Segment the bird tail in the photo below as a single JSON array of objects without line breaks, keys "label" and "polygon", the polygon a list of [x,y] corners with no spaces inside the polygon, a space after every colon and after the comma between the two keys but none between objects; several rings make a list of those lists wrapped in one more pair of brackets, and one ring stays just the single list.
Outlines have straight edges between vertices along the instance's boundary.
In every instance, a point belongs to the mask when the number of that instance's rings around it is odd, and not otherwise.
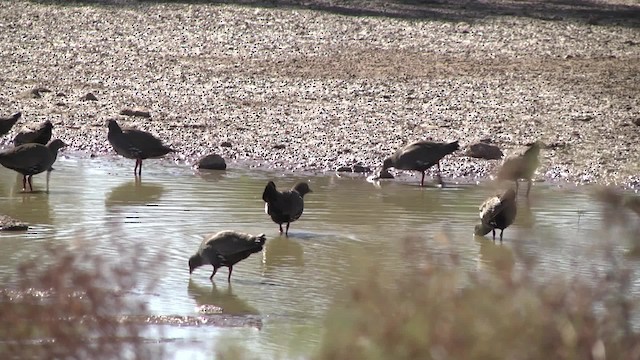
[{"label": "bird tail", "polygon": [[270,203],[276,201],[279,193],[274,182],[270,181],[266,186],[263,193],[262,198],[265,202]]},{"label": "bird tail", "polygon": [[266,237],[264,233],[263,233],[259,235],[254,237],[254,240],[255,242],[261,244],[259,245],[264,245],[264,244],[266,241]]},{"label": "bird tail", "polygon": [[484,224],[479,224],[475,226],[474,234],[478,236],[483,236],[487,234],[493,230],[493,228]]}]

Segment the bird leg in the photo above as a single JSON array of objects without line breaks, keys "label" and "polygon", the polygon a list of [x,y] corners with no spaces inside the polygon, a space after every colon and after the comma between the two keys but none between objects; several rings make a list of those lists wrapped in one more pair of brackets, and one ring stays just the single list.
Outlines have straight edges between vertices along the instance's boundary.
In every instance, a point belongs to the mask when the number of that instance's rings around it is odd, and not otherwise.
[{"label": "bird leg", "polygon": [[23,187],[22,191],[25,192],[26,192],[26,185],[27,179],[27,175],[23,175]]},{"label": "bird leg", "polygon": [[496,228],[492,229],[493,239],[495,242],[495,238],[496,232],[495,234],[495,229]]},{"label": "bird leg", "polygon": [[46,191],[48,194],[49,190],[49,183],[51,171],[49,170],[48,169],[46,176]]},{"label": "bird leg", "polygon": [[218,268],[214,266],[213,272],[210,277],[210,280],[212,280],[218,269]]},{"label": "bird leg", "polygon": [[142,162],[142,160],[140,159],[136,159],[136,163],[134,169],[134,176],[141,176]]},{"label": "bird leg", "polygon": [[282,224],[279,224],[279,231],[281,235],[283,233]]},{"label": "bird leg", "polygon": [[515,182],[515,191],[517,197],[519,186],[518,179],[516,179]]},{"label": "bird leg", "polygon": [[528,183],[526,195],[527,199],[529,196],[530,191],[532,184],[532,180],[530,179],[529,178]]},{"label": "bird leg", "polygon": [[138,175],[140,177],[141,177],[142,165],[142,159],[139,159]]},{"label": "bird leg", "polygon": [[288,236],[288,232],[290,224],[288,221],[286,227],[285,235]]},{"label": "bird leg", "polygon": [[444,186],[444,183],[442,179],[441,172],[441,168],[439,160],[437,163],[438,167],[438,175],[437,173],[439,184],[442,186]]},{"label": "bird leg", "polygon": [[501,229],[500,236],[500,241],[502,244],[503,237],[503,233],[504,229]]},{"label": "bird leg", "polygon": [[424,183],[425,171],[422,171],[421,184],[421,185],[419,186],[424,187]]},{"label": "bird leg", "polygon": [[32,180],[32,176],[34,175],[29,175],[27,179],[28,181],[29,188],[30,190],[28,191],[33,192]]},{"label": "bird leg", "polygon": [[233,268],[232,265],[230,265],[228,266],[229,270],[228,278],[228,282],[229,284],[231,280],[229,279],[231,279],[232,271]]}]

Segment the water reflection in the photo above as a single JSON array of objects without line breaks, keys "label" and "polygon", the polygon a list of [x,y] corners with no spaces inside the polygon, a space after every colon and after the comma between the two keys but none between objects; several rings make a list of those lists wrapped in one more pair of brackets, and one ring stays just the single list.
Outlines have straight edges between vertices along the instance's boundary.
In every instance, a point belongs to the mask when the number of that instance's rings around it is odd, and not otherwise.
[{"label": "water reflection", "polygon": [[511,246],[507,245],[504,243],[497,243],[485,237],[478,236],[474,236],[474,240],[479,246],[478,269],[491,271],[502,277],[509,278],[513,271],[516,263],[516,259]]},{"label": "water reflection", "polygon": [[302,245],[297,241],[284,236],[272,237],[267,241],[263,250],[263,264],[265,268],[265,272],[269,272],[281,267],[299,267],[304,266],[304,251]]},{"label": "water reflection", "polygon": [[143,183],[140,178],[137,178],[133,181],[126,182],[113,188],[108,194],[105,200],[105,204],[107,207],[114,206],[149,205],[147,204],[158,202],[162,196],[165,188],[160,184],[148,183],[147,182]]},{"label": "water reflection", "polygon": [[209,306],[213,306],[221,308],[222,314],[237,315],[260,315],[259,311],[254,307],[250,305],[244,300],[233,293],[232,285],[228,284],[225,289],[218,289],[214,281],[205,286],[198,285],[191,279],[189,279],[188,286],[188,296],[195,301],[198,307]]}]

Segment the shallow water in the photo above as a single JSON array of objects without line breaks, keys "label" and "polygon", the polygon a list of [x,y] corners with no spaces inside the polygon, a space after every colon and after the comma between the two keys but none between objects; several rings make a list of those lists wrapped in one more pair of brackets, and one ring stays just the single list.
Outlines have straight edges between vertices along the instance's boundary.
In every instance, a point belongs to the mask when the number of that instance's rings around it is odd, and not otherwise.
[{"label": "shallow water", "polygon": [[[141,280],[155,284],[151,290],[143,289],[133,296],[148,302],[153,317],[144,321],[161,324],[162,334],[148,333],[151,340],[158,337],[177,356],[192,358],[210,358],[217,340],[234,339],[261,357],[310,355],[319,343],[325,314],[337,294],[363,275],[357,265],[370,262],[390,271],[406,266],[402,243],[410,235],[424,251],[448,253],[453,248],[461,255],[461,265],[475,271],[490,271],[505,266],[519,266],[512,246],[518,244],[526,256],[537,258],[542,276],[583,274],[588,278],[594,270],[601,271],[608,267],[601,244],[613,241],[615,253],[622,256],[630,244],[623,237],[603,231],[601,207],[581,189],[535,184],[529,201],[519,198],[519,213],[515,224],[505,231],[504,244],[472,236],[479,203],[496,190],[485,184],[449,184],[444,188],[419,188],[414,177],[406,181],[386,180],[378,184],[368,183],[363,176],[340,176],[333,174],[308,176],[241,169],[203,173],[164,160],[145,161],[142,180],[135,181],[132,173],[134,162],[119,158],[85,158],[71,155],[60,158],[51,177],[50,192],[20,193],[21,178],[14,172],[0,167],[0,212],[30,223],[27,232],[0,232],[0,277],[13,276],[20,261],[43,254],[43,243],[48,240],[91,247],[108,258],[116,260],[139,246],[142,251],[139,260],[144,270],[137,274]],[[201,267],[189,278],[187,259],[197,248],[203,235],[226,229],[233,229],[255,234],[266,233],[268,239],[264,252],[253,255],[235,266],[231,286],[226,282],[227,268],[221,269],[211,283],[208,278],[212,267]],[[305,197],[305,212],[300,220],[292,224],[289,237],[278,236],[278,228],[265,214],[261,196],[264,185],[272,178],[281,189],[290,187],[298,180],[308,180],[313,192]],[[44,189],[44,175],[34,176],[34,188]],[[640,284],[636,281],[632,292],[640,295]]]}]

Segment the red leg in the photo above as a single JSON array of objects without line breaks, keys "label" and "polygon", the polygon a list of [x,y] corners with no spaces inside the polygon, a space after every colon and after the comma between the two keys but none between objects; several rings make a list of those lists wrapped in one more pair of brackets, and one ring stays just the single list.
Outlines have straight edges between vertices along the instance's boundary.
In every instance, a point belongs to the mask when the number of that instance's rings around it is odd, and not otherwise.
[{"label": "red leg", "polygon": [[231,280],[231,276],[233,267],[230,264],[229,266],[228,282],[229,284]]},{"label": "red leg", "polygon": [[214,266],[213,272],[210,277],[210,280],[212,280],[218,269],[218,268]]}]

